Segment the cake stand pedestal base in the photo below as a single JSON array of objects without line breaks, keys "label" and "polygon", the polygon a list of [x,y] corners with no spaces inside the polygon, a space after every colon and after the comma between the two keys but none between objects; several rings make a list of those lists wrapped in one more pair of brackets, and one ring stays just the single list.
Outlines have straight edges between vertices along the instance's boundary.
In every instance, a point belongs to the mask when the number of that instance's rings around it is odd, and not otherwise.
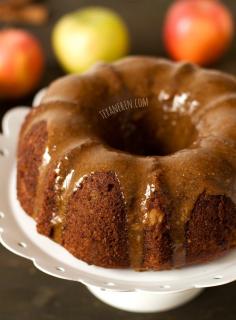
[{"label": "cake stand pedestal base", "polygon": [[131,312],[147,313],[156,312],[160,312],[169,310],[175,308],[184,304],[195,298],[197,296],[204,290],[200,288],[196,288],[182,291],[174,293],[138,292],[125,292],[107,291],[102,289],[98,287],[91,286],[87,286],[88,289],[92,294],[105,303],[113,307],[123,310]]}]

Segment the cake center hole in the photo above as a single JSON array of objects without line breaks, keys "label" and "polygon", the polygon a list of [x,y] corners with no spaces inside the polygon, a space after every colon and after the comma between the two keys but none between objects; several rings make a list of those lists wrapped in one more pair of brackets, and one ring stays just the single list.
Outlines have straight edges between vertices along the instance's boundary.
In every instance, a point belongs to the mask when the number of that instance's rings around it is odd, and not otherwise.
[{"label": "cake center hole", "polygon": [[197,131],[195,127],[192,123],[189,115],[179,111],[166,110],[165,105],[159,103],[157,104],[153,104],[144,108],[140,108],[129,110],[125,110],[113,115],[107,119],[103,119],[102,132],[101,134],[104,142],[113,148],[133,154],[145,156],[164,156],[169,155],[181,150],[189,147],[197,139]]}]

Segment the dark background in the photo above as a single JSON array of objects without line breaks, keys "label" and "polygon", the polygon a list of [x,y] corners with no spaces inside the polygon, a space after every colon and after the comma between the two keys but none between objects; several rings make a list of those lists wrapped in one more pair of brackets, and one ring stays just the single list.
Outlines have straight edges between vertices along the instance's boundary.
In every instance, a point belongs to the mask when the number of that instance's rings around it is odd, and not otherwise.
[{"label": "dark background", "polygon": [[[209,289],[192,302],[185,306],[169,312],[158,314],[139,315],[116,310],[102,303],[92,296],[82,284],[63,280],[47,276],[34,268],[31,262],[16,256],[8,252],[0,246],[0,320],[57,320],[116,319],[139,320],[143,319],[170,320],[236,320],[236,283]],[[50,12],[50,19],[45,25],[36,27],[20,25],[32,31],[41,41],[45,50],[47,66],[46,71],[40,86],[45,86],[55,78],[63,74],[54,57],[50,43],[51,28],[56,20],[65,13],[78,8],[89,5],[105,5],[118,11],[127,23],[131,34],[133,54],[148,54],[160,56],[166,56],[163,47],[161,33],[165,12],[172,1],[166,0],[109,0],[105,1],[71,0],[51,0],[45,2]],[[229,51],[214,67],[236,75],[236,36],[233,45]],[[6,110],[17,105],[31,105],[32,95],[21,100],[8,102],[0,101],[0,116],[2,117]],[[236,0],[231,0],[223,1],[230,9],[232,13],[236,18]]]}]

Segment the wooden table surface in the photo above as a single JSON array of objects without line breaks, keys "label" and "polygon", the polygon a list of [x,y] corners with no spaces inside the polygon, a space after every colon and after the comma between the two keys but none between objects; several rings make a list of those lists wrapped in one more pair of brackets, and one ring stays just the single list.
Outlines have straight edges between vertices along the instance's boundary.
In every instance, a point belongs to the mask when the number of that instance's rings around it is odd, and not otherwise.
[{"label": "wooden table surface", "polygon": [[[236,320],[236,282],[231,284],[205,290],[199,297],[192,302],[182,307],[166,313],[145,315],[128,313],[114,309],[102,303],[92,296],[82,284],[58,279],[46,275],[35,269],[31,262],[17,256],[0,247],[0,320],[57,320],[118,319],[137,320],[141,319],[172,320]],[[171,2],[166,0],[109,0],[105,1],[71,0],[51,0],[45,1],[50,11],[50,20],[46,25],[39,27],[26,27],[39,37],[43,44],[47,59],[47,68],[41,86],[45,86],[53,79],[63,74],[63,72],[55,61],[50,44],[50,37],[51,29],[56,19],[66,12],[88,5],[105,5],[118,11],[128,23],[132,38],[132,54],[150,54],[160,56],[165,56],[161,36],[161,29],[166,9]],[[227,54],[214,67],[236,75],[236,38],[233,45]],[[6,110],[17,105],[30,105],[32,95],[20,101],[5,102],[0,100],[0,116],[2,117]],[[235,18],[236,16],[236,0],[224,1],[229,7]]]}]

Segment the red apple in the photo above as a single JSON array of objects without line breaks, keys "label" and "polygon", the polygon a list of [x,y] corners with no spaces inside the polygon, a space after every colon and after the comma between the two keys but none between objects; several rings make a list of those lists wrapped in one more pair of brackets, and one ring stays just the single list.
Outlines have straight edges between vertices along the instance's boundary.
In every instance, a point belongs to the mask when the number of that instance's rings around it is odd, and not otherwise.
[{"label": "red apple", "polygon": [[31,92],[38,84],[41,78],[44,65],[44,57],[42,49],[37,39],[28,32],[20,29],[3,29],[0,33],[0,98],[16,98],[21,97]]},{"label": "red apple", "polygon": [[179,0],[172,5],[168,10],[164,27],[164,41],[167,50],[173,59],[178,60],[184,60],[203,65],[215,62],[226,51],[230,44],[233,36],[233,19],[229,11],[220,1],[204,0]]}]

